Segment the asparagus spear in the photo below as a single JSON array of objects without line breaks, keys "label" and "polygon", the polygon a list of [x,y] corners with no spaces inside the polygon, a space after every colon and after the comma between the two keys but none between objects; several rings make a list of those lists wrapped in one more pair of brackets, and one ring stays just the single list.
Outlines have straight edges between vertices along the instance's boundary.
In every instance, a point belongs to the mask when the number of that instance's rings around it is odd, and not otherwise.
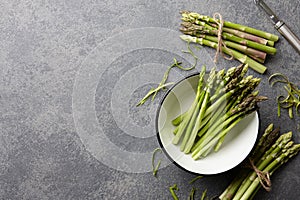
[{"label": "asparagus spear", "polygon": [[[263,39],[265,38],[260,37],[237,30],[231,28],[223,27],[223,31],[240,37],[246,39],[262,44],[272,46],[274,46],[274,41]],[[216,27],[216,24],[212,24],[210,25]]]},{"label": "asparagus spear", "polygon": [[[258,56],[262,57],[266,54],[262,53],[265,52],[272,55],[276,54],[276,48],[269,46],[264,45],[253,41],[238,37],[230,33],[223,32],[222,35],[222,36],[225,40],[229,40],[241,45],[235,45],[237,46],[234,47],[239,49],[238,50],[242,49],[242,45],[244,45],[250,47],[254,49],[261,50],[259,51],[253,51],[252,49],[253,56],[260,57]],[[205,37],[205,34],[216,35],[218,34],[218,30],[202,29],[195,30],[186,28],[181,28],[180,30],[185,34],[186,34],[198,37]],[[233,44],[229,43],[228,46]]]},{"label": "asparagus spear", "polygon": [[213,68],[210,73],[210,75],[207,82],[208,83],[204,90],[204,95],[203,100],[204,101],[200,102],[201,106],[195,125],[194,125],[189,138],[186,145],[184,143],[184,151],[185,153],[189,153],[194,143],[195,139],[197,135],[198,130],[205,113],[210,96],[210,94],[216,75],[215,69]]},{"label": "asparagus spear", "polygon": [[175,136],[172,141],[173,144],[178,144],[178,143],[182,136],[184,132],[185,131],[190,119],[191,118],[196,107],[200,98],[202,85],[203,85],[204,77],[206,71],[206,67],[204,66],[203,65],[202,70],[199,75],[199,80],[197,90],[196,97],[192,105],[187,112],[186,116],[180,124],[177,132]]},{"label": "asparagus spear", "polygon": [[[266,53],[256,49],[248,47],[248,46],[233,42],[224,40],[223,43],[228,47],[230,47],[239,51],[247,55],[261,63],[264,63],[267,54]],[[217,37],[203,34],[190,34],[198,37],[206,39],[213,42],[218,42],[218,38]]]},{"label": "asparagus spear", "polygon": [[[232,67],[228,69],[224,75],[222,81],[219,82],[219,84],[218,89],[217,87],[215,93],[211,98],[211,100],[212,102],[220,96],[220,95],[224,93],[224,91],[219,91],[224,88],[225,88],[226,84],[230,82],[233,79],[239,76],[241,76],[241,77],[246,73],[248,69],[248,65],[246,65],[242,64],[237,67]],[[172,123],[174,126],[178,126],[181,123],[183,119],[187,114],[187,112],[185,112],[173,120],[172,119]],[[225,73],[225,70],[221,70],[218,74],[222,74],[224,72],[220,72],[222,71],[224,71]],[[241,74],[242,70],[244,72]],[[222,75],[218,75],[220,76]],[[204,123],[206,123],[205,121]],[[176,129],[178,129],[177,127]],[[221,77],[220,78],[221,80]],[[208,121],[208,118],[207,119]],[[203,126],[203,123],[202,124]]]},{"label": "asparagus spear", "polygon": [[[224,21],[223,24],[224,27],[227,27],[231,28],[245,32],[262,37],[269,40],[274,41],[278,41],[279,37],[276,35],[269,33],[253,28],[249,27],[239,24],[233,23],[228,21]],[[182,14],[183,18],[192,19],[196,19],[201,20],[207,22],[215,23],[218,22],[218,23],[221,21],[217,20],[216,20],[208,16],[201,15],[197,13],[193,12],[186,11],[182,11]]]},{"label": "asparagus spear", "polygon": [[[260,161],[257,166],[258,170],[262,170],[275,158],[279,155],[282,149],[286,147],[285,145],[290,141],[292,136],[291,132],[290,132],[280,136],[267,152],[264,154],[269,156],[268,157],[267,159],[262,158]],[[251,172],[253,173],[250,173],[241,185],[234,197],[233,199],[235,200],[239,200],[242,196],[246,190],[247,190],[251,183],[257,176],[256,172]]]},{"label": "asparagus spear", "polygon": [[215,92],[215,94],[211,97],[211,101],[213,102],[227,91],[228,91],[234,88],[237,83],[241,81],[248,70],[248,64],[242,64],[232,69],[233,70],[229,69],[225,75],[223,81],[220,82],[219,86]]},{"label": "asparagus spear", "polygon": [[[222,70],[217,74],[216,88],[213,95],[210,99],[211,103],[214,103],[216,99],[224,94],[224,89],[227,83],[231,80],[239,76],[243,76],[244,72],[245,74],[248,68],[247,65],[239,65],[241,66],[231,68],[225,73],[227,74],[223,73],[226,71]],[[208,122],[210,121],[214,122],[224,110],[226,106],[225,102],[219,106],[219,109],[216,109],[210,113],[205,115],[202,122],[201,123],[198,132],[200,129],[203,133],[207,131],[207,130],[210,125]],[[206,129],[205,130],[201,130],[205,125]],[[198,133],[199,137],[202,133]]]},{"label": "asparagus spear", "polygon": [[[260,160],[261,156],[265,153],[266,149],[269,149],[270,147],[277,139],[279,135],[279,128],[273,129],[275,125],[271,124],[265,129],[265,130],[263,135],[262,135],[254,149],[251,153],[250,159],[256,166],[256,162]],[[222,200],[228,200],[232,199],[241,184],[248,175],[248,174],[251,170],[251,168],[247,167],[242,167],[239,172],[238,174],[226,189],[219,197]],[[248,159],[245,164],[248,165]]]},{"label": "asparagus spear", "polygon": [[173,122],[173,124],[179,124],[174,131],[175,136],[172,142],[177,145],[182,136],[183,138],[179,149],[185,153],[192,153],[192,158],[197,159],[205,156],[210,153],[212,149],[218,150],[222,144],[225,136],[243,117],[249,114],[257,109],[257,103],[267,98],[258,96],[258,91],[253,91],[260,81],[261,80],[250,76],[244,77],[249,67],[246,63],[234,68],[230,68],[225,74],[225,70],[221,70],[216,74],[214,67],[211,71],[207,81],[204,82],[205,67],[201,71],[195,100],[187,112],[177,117]]},{"label": "asparagus spear", "polygon": [[[232,28],[224,27],[223,25],[222,30],[224,32],[230,33],[241,38],[243,38],[249,40],[265,45],[272,46],[273,48],[274,44],[274,41],[268,40],[264,38],[251,34],[241,31]],[[195,25],[202,26],[206,29],[216,30],[218,29],[218,25],[214,23],[209,23],[192,18],[187,17],[183,17],[182,19],[183,21],[182,25],[185,27],[190,27]]]},{"label": "asparagus spear", "polygon": [[[234,55],[232,56],[241,62],[242,63],[250,65],[248,66],[250,67],[256,71],[263,74],[266,70],[266,67],[245,55],[242,54],[232,49],[228,48],[222,47],[222,51],[227,54],[230,55]],[[198,43],[198,44],[208,46],[217,49],[218,45],[217,43],[201,38],[194,37],[185,35],[180,36],[184,41]]]},{"label": "asparagus spear", "polygon": [[223,91],[227,92],[223,95],[209,107],[206,111],[205,116],[209,115],[209,114],[215,110],[224,102],[225,102],[239,91],[242,89],[243,89],[248,86],[252,86],[258,84],[260,81],[260,79],[254,78],[256,79],[252,79],[251,76],[248,76],[240,81],[235,87],[231,85],[235,85],[236,84],[235,81],[237,79],[233,79],[223,90]]},{"label": "asparagus spear", "polygon": [[[272,175],[276,169],[277,170],[280,166],[286,162],[292,157],[294,156],[299,152],[300,148],[300,144],[295,144],[297,145],[293,145],[290,149],[289,147],[286,152],[284,152],[277,158],[266,167],[263,171],[264,172],[270,172]],[[251,184],[244,193],[239,199],[242,200],[246,200],[250,198],[252,194],[259,185],[260,183],[260,181],[258,177],[254,180],[253,180]]]},{"label": "asparagus spear", "polygon": [[[257,103],[260,101],[265,100],[265,98],[256,96],[257,94],[256,95],[250,94],[246,99],[237,106],[226,113],[225,115],[215,122],[213,126],[206,132],[204,136],[202,136],[195,146],[196,146],[196,149],[192,152],[192,156],[196,158],[198,158],[203,152],[202,148],[205,149],[204,147],[208,144],[213,144],[210,141],[214,140],[217,134],[219,139],[223,137],[234,127],[230,125],[232,124],[230,123],[235,123],[235,121],[240,121],[245,115],[249,114],[257,109]],[[219,145],[220,147],[221,143],[221,141]],[[218,135],[222,135],[221,137]],[[225,128],[225,130],[222,129]]]},{"label": "asparagus spear", "polygon": [[177,126],[181,123],[183,119],[187,114],[187,112],[186,112],[182,114],[177,117],[173,120],[172,119],[172,124],[175,126]]},{"label": "asparagus spear", "polygon": [[204,101],[206,93],[207,92],[203,91],[201,92],[201,96],[194,111],[192,116],[190,120],[187,128],[182,142],[180,148],[181,151],[184,151],[186,145],[189,140],[191,133],[194,127],[196,126],[198,118],[197,115],[198,117],[199,112],[201,112],[200,106]]},{"label": "asparagus spear", "polygon": [[[219,197],[219,199],[224,200],[228,200],[232,199],[238,189],[243,181],[247,176],[251,169],[248,167],[244,167],[244,165],[249,165],[248,162],[250,160],[246,160],[240,169],[237,175],[230,184],[225,190]],[[269,136],[275,133],[273,130],[274,125],[270,124],[265,130],[263,135],[262,136],[259,140],[253,151],[252,151],[250,159],[252,160],[255,165],[256,161],[256,160],[260,159],[260,156],[265,152],[260,150],[263,150],[261,149],[269,148],[272,143],[273,145],[273,138],[276,138]],[[275,135],[278,135],[277,131]],[[270,139],[272,141],[267,141]],[[267,146],[265,148],[264,144],[265,145]]]},{"label": "asparagus spear", "polygon": [[204,153],[206,153],[207,150],[213,146],[214,146],[217,141],[226,134],[227,134],[229,130],[233,128],[242,118],[243,117],[238,117],[240,118],[235,118],[235,120],[223,131],[211,140],[204,146],[197,151],[195,150],[192,154],[192,158],[196,160],[200,158]]}]

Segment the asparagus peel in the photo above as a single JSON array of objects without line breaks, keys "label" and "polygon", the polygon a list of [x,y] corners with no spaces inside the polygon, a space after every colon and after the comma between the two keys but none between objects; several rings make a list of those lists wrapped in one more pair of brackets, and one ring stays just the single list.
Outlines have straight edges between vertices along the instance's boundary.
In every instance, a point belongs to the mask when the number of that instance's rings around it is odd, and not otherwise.
[{"label": "asparagus peel", "polygon": [[178,191],[179,189],[177,185],[177,184],[172,185],[174,186],[169,187],[169,190],[174,200],[179,200],[178,196],[176,195],[175,191]]},{"label": "asparagus peel", "polygon": [[166,87],[174,84],[175,83],[172,82],[168,83],[161,85],[158,87],[154,89],[152,89],[145,95],[146,96],[142,98],[136,106],[139,106],[144,104],[150,96],[154,94],[158,91]]}]

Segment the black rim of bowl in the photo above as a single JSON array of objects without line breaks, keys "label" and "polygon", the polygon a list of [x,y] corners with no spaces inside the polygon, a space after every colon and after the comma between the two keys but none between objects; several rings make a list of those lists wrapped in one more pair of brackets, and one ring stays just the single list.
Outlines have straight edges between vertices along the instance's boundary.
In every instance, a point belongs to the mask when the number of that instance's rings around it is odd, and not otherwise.
[{"label": "black rim of bowl", "polygon": [[[199,72],[196,72],[185,77],[176,82],[175,84],[171,86],[163,96],[160,102],[156,112],[155,124],[156,134],[158,141],[159,144],[162,150],[169,160],[173,163],[178,167],[192,174],[195,174],[198,175],[203,173],[194,172],[189,170],[185,168],[179,164],[173,159],[171,157],[165,149],[162,143],[159,132],[158,123],[159,114],[162,106],[166,98],[173,89],[182,82],[192,77],[196,76],[200,74]],[[256,111],[258,115],[258,131],[255,143],[252,148],[250,152],[247,155],[239,164],[234,167],[217,173],[211,174],[202,174],[205,175],[216,175],[233,169],[236,167],[246,159],[251,152],[253,148],[256,144],[258,140],[259,131],[261,126],[259,110],[260,109],[256,110]]]}]

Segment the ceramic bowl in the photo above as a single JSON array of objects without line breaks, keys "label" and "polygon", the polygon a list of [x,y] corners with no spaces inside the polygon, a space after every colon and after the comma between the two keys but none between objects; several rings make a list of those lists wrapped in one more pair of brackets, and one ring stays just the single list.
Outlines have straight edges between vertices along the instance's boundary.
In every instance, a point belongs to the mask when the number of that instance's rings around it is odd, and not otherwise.
[{"label": "ceramic bowl", "polygon": [[156,121],[157,138],[161,147],[170,160],[180,167],[190,172],[201,174],[217,174],[232,169],[243,161],[248,155],[252,149],[256,141],[259,128],[259,117],[258,112],[254,112],[247,116],[236,125],[226,136],[224,142],[218,152],[213,151],[205,157],[197,160],[192,159],[191,154],[186,154],[180,151],[180,143],[177,145],[172,144],[172,140],[174,136],[173,131],[176,128],[171,123],[174,118],[183,113],[190,107],[196,95],[196,91],[199,78],[199,73],[193,74],[179,81],[175,84],[167,91],[160,104],[157,112]]}]

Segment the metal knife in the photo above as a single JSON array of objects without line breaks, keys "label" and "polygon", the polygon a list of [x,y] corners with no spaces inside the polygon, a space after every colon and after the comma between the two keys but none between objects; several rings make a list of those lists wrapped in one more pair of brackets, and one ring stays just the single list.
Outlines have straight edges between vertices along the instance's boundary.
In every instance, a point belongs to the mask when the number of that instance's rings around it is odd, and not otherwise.
[{"label": "metal knife", "polygon": [[261,9],[265,12],[273,24],[275,29],[277,29],[278,32],[286,38],[289,43],[293,46],[296,51],[300,54],[300,41],[299,39],[283,21],[279,19],[269,7],[261,0],[254,0],[254,3]]}]

